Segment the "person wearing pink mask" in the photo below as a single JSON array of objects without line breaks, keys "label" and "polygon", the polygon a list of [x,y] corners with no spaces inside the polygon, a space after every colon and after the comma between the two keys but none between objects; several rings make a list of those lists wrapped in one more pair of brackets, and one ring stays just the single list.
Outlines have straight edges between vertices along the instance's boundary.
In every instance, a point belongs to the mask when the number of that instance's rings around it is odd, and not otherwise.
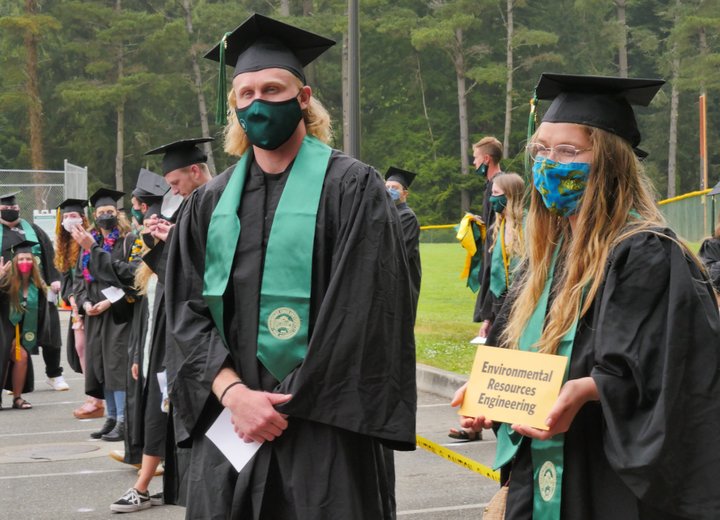
[{"label": "person wearing pink mask", "polygon": [[0,305],[2,349],[0,349],[0,376],[6,388],[13,393],[12,408],[24,410],[32,408],[31,404],[22,397],[22,392],[32,392],[34,384],[32,365],[29,354],[37,354],[38,346],[47,338],[49,331],[46,320],[47,310],[46,286],[42,278],[38,264],[32,252],[32,248],[36,243],[25,240],[18,235],[13,235],[11,243],[4,252],[8,252],[13,259],[9,261],[0,260]]}]

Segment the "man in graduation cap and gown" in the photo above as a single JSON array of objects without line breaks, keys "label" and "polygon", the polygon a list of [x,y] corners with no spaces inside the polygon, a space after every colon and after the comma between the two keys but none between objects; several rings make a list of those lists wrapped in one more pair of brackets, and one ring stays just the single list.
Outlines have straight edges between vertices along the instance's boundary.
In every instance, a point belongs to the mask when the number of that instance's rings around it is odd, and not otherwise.
[{"label": "man in graduation cap and gown", "polygon": [[[183,203],[192,192],[212,179],[212,174],[207,163],[207,154],[199,146],[214,141],[211,137],[178,140],[147,151],[145,155],[162,155],[161,166],[164,179],[171,188],[173,195],[182,197]],[[182,211],[182,205],[169,215],[164,207],[156,214],[151,213],[144,221],[156,242],[143,257],[143,261],[158,277],[157,282],[155,304],[157,308],[157,314],[154,320],[152,340],[153,352],[165,352],[166,330],[166,320],[164,290],[166,273],[167,255],[169,250],[167,246],[178,218]],[[190,448],[180,448],[174,442],[174,412],[171,402],[167,414],[167,427],[164,459],[163,500],[165,504],[184,504],[186,500],[186,479],[190,456]]]},{"label": "man in graduation cap and gown", "polygon": [[[54,265],[54,250],[51,240],[42,228],[20,217],[20,207],[16,196],[21,192],[17,191],[0,196],[0,246],[6,261],[10,259],[5,252],[8,243],[6,238],[11,233],[17,233],[29,241],[36,243],[33,252],[40,262],[44,282],[57,294],[61,291],[61,277]],[[46,383],[56,391],[65,391],[70,388],[63,376],[63,368],[61,364],[61,352],[62,340],[58,310],[54,303],[50,303],[48,307],[48,321],[50,333],[41,344],[47,378]]]},{"label": "man in graduation cap and gown", "polygon": [[[637,148],[641,138],[632,105],[648,106],[664,80],[544,74],[536,87],[536,98],[553,100],[527,147],[533,162],[533,187],[527,221],[527,259],[488,337],[488,344],[565,356],[569,359],[566,380],[542,430],[519,424],[497,423],[496,467],[502,467],[508,486],[506,520],[555,519],[636,520],[720,519],[720,354],[720,319],[710,283],[697,258],[683,246],[664,222],[637,157],[647,155]],[[462,420],[463,426],[490,426],[481,418]]]},{"label": "man in graduation cap and gown", "polygon": [[[164,371],[165,338],[153,335],[153,329],[158,324],[159,302],[157,296],[158,276],[143,275],[144,287],[137,287],[137,275],[133,281],[135,288],[143,290],[143,296],[138,298],[133,308],[133,316],[131,330],[129,336],[129,361],[127,387],[125,454],[125,462],[135,464],[140,463],[146,438],[159,435],[160,441],[150,446],[149,453],[161,457],[164,446],[164,434],[166,422],[160,411],[161,396],[156,373]],[[139,224],[144,225],[140,232],[144,246],[143,251],[146,254],[155,247],[155,240],[144,223],[153,216],[162,216],[162,201],[170,187],[162,177],[142,167],[132,194],[140,204]],[[161,317],[164,322],[164,312]]]},{"label": "man in graduation cap and gown", "polygon": [[416,313],[420,290],[421,278],[421,265],[419,247],[420,226],[414,211],[408,206],[407,201],[410,186],[417,174],[391,166],[386,173],[385,184],[399,213],[404,236],[413,291],[414,311]]},{"label": "man in graduation cap and gown", "polygon": [[[176,441],[193,446],[188,488],[187,518],[302,519],[332,518],[377,520],[393,518],[392,491],[383,448],[414,450],[416,401],[412,298],[401,225],[379,174],[370,167],[327,147],[330,120],[305,83],[304,67],[334,43],[330,40],[256,14],[227,36],[206,57],[235,66],[231,104],[236,108],[226,135],[226,151],[241,156],[239,163],[194,192],[187,202],[171,239],[166,288],[170,398],[176,410]],[[238,472],[205,434],[224,408],[229,411],[239,440],[263,442],[251,461]]]}]

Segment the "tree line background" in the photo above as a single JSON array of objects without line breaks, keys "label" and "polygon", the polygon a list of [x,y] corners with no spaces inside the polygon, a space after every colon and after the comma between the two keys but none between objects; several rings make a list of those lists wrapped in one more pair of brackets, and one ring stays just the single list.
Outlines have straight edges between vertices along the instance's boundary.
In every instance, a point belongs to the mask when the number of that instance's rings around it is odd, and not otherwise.
[{"label": "tree line background", "polygon": [[[471,164],[471,145],[485,135],[495,135],[505,146],[504,170],[522,172],[530,97],[541,72],[666,78],[668,82],[648,109],[638,109],[644,149],[651,154],[644,163],[661,199],[701,188],[698,97],[706,94],[710,187],[718,180],[720,117],[720,1],[711,0],[365,0],[360,2],[361,73],[361,159],[383,172],[391,165],[418,172],[409,201],[423,224],[454,222],[468,209],[478,210],[484,185]],[[335,39],[339,43],[308,68],[308,82],[333,115],[336,148],[343,149],[347,75],[347,0],[0,0],[0,169],[57,169],[64,159],[89,168],[89,191],[103,185],[131,191],[141,166],[159,171],[159,156],[145,157],[146,150],[182,138],[215,136],[210,165],[220,173],[236,161],[222,152],[222,128],[214,124],[217,65],[201,56],[253,12],[269,15]],[[540,103],[541,114],[549,103]]]}]

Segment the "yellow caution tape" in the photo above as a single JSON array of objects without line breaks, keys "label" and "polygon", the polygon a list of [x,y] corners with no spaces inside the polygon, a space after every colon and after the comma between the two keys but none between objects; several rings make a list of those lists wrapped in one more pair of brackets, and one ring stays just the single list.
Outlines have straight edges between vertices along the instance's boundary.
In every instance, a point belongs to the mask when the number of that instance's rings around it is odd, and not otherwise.
[{"label": "yellow caution tape", "polygon": [[448,449],[421,436],[416,435],[416,440],[417,446],[446,459],[456,464],[497,482],[501,481],[499,472],[491,469],[491,468],[481,464],[458,453]]}]

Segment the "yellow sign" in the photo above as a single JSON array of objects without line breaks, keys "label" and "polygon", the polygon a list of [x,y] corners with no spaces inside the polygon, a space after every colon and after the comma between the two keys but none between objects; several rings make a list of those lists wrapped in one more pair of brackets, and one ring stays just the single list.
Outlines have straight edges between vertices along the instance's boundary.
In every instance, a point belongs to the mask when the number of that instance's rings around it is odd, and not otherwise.
[{"label": "yellow sign", "polygon": [[471,417],[483,417],[499,422],[527,425],[540,429],[547,430],[545,423],[547,416],[559,393],[568,359],[564,356],[543,354],[481,345],[477,350],[469,382],[459,414]]}]

